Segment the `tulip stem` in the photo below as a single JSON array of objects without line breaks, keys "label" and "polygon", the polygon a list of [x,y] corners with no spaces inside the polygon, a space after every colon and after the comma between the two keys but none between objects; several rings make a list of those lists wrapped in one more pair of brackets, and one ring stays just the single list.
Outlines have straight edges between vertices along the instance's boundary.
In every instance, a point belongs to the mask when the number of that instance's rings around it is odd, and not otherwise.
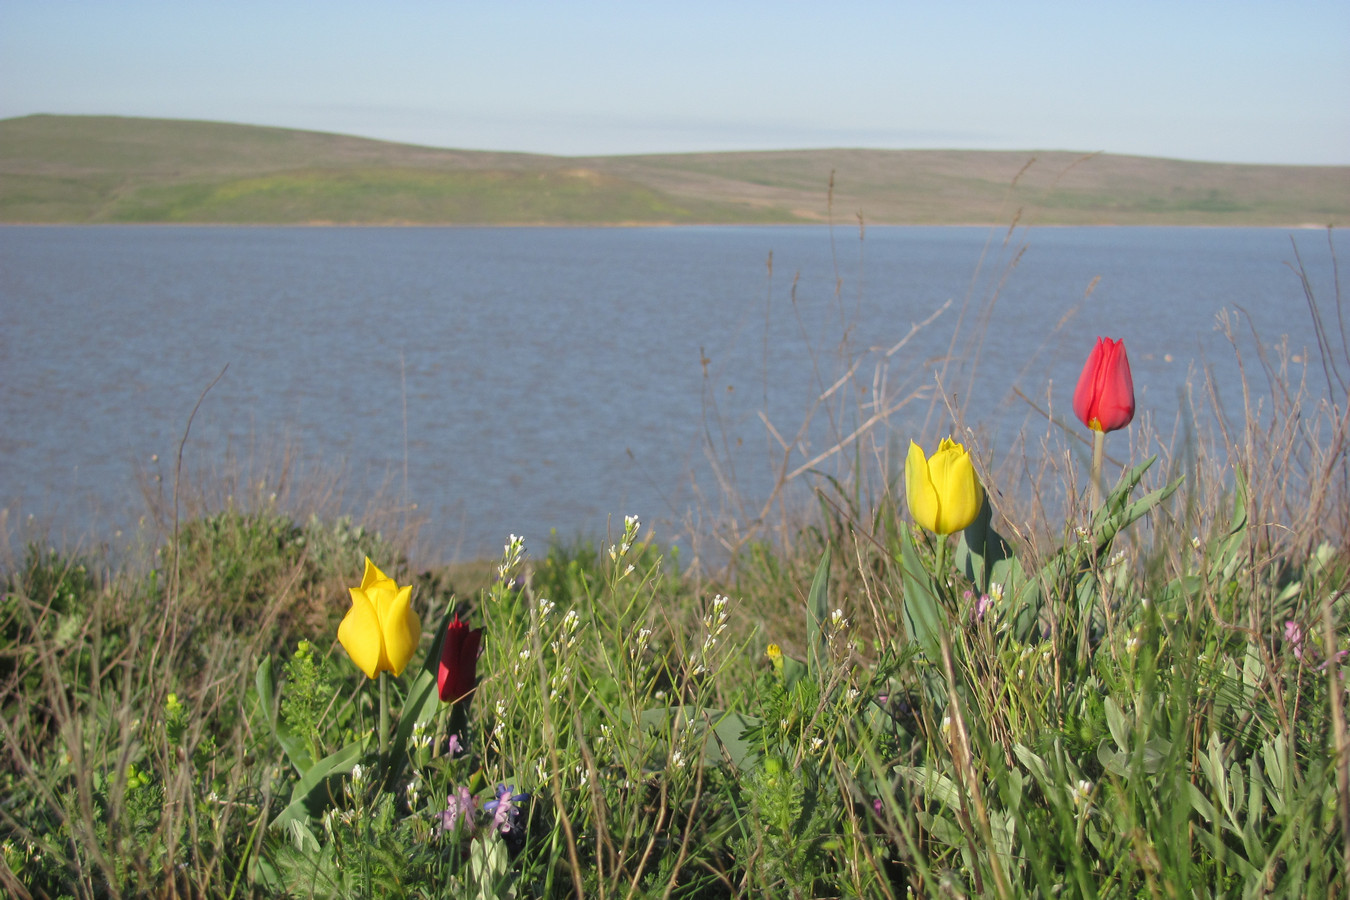
[{"label": "tulip stem", "polygon": [[1104,450],[1105,432],[1094,428],[1093,452],[1090,476],[1090,513],[1094,515],[1101,503],[1101,474]]},{"label": "tulip stem", "polygon": [[935,555],[935,573],[937,580],[940,597],[944,603],[949,603],[951,598],[943,588],[950,582],[947,575],[948,561],[948,535],[936,535],[937,543]]},{"label": "tulip stem", "polygon": [[389,725],[389,704],[388,673],[382,670],[379,674],[379,715],[378,734],[379,752],[382,760],[387,764],[387,737]]}]

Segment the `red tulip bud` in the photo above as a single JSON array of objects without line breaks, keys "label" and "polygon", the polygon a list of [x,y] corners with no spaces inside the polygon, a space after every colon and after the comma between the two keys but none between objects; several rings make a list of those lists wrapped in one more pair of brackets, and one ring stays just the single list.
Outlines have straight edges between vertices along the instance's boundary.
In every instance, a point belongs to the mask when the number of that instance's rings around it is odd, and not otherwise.
[{"label": "red tulip bud", "polygon": [[438,673],[438,689],[441,702],[459,702],[465,699],[475,687],[476,675],[476,664],[483,628],[471,629],[456,615],[450,623],[442,644]]},{"label": "red tulip bud", "polygon": [[1133,418],[1135,406],[1132,378],[1123,341],[1099,337],[1081,373],[1073,398],[1073,409],[1078,418],[1091,429],[1102,432],[1110,432],[1127,426]]}]

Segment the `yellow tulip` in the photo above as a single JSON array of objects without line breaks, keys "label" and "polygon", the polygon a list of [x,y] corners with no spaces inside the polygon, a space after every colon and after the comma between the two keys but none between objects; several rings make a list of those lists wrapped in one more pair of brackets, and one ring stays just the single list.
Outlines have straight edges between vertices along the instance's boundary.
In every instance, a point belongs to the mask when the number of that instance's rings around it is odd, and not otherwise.
[{"label": "yellow tulip", "polygon": [[983,502],[983,492],[969,455],[962,445],[947,437],[941,443],[937,452],[930,458],[926,458],[922,449],[912,440],[906,461],[905,474],[908,505],[916,523],[939,534],[948,534],[965,528],[977,517]]},{"label": "yellow tulip", "polygon": [[373,680],[380,671],[389,671],[398,677],[409,662],[418,645],[421,632],[420,618],[410,605],[412,586],[401,587],[381,572],[367,557],[363,579],[359,587],[349,588],[353,604],[338,628],[338,639],[356,665]]}]

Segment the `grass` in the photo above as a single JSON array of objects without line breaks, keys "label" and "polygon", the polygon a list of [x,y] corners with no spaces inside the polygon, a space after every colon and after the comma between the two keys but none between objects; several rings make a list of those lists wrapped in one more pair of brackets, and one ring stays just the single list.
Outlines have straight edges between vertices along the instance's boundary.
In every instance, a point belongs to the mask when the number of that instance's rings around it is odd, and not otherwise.
[{"label": "grass", "polygon": [[1034,206],[1041,224],[1344,225],[1350,210],[1350,184],[1345,167],[1232,165],[1058,151],[992,152],[945,150],[899,151],[844,149],[576,158],[427,148],[304,131],[206,122],[81,116],[31,116],[0,121],[0,221],[39,223],[164,222],[430,224],[796,223],[828,221],[832,210],[822,194],[830,187],[835,208],[873,224],[1000,224]]},{"label": "grass", "polygon": [[[1318,305],[1319,366],[1327,390],[1294,379],[1280,356],[1244,361],[1246,407],[1196,416],[1190,439],[1168,442],[1139,423],[1111,437],[1119,481],[1101,509],[1087,509],[1085,472],[1075,436],[1048,431],[1033,468],[1029,451],[996,465],[955,409],[947,412],[975,455],[990,515],[949,540],[914,527],[905,508],[889,415],[937,401],[910,377],[903,354],[857,354],[845,340],[812,356],[822,390],[803,420],[827,419],[838,450],[804,469],[775,451],[779,485],[767,504],[737,497],[729,478],[711,540],[730,562],[712,569],[698,546],[684,560],[634,517],[602,539],[536,548],[507,535],[501,560],[419,572],[396,533],[330,517],[284,490],[179,485],[181,501],[160,495],[143,554],[116,561],[35,544],[7,565],[0,617],[0,883],[15,897],[781,897],[1333,897],[1350,889],[1350,743],[1344,717],[1350,610],[1350,413],[1344,404],[1349,367],[1340,297]],[[412,592],[424,628],[403,675],[372,682],[351,663],[335,635],[367,556]],[[476,692],[464,703],[440,702],[434,689],[440,639],[452,611],[484,631]],[[710,445],[716,446],[717,410],[709,404]],[[931,448],[938,428],[911,435]],[[978,331],[978,308],[960,316]]]},{"label": "grass", "polygon": [[363,169],[338,171],[299,171],[236,179],[215,184],[194,184],[144,188],[128,194],[106,216],[105,221],[225,223],[245,221],[260,223],[332,223],[403,224],[413,222],[467,222],[494,224],[515,221],[547,221],[559,224],[589,223],[610,218],[620,222],[661,221],[674,223],[747,221],[765,223],[789,221],[779,214],[701,202],[683,203],[651,190],[585,170],[531,172],[491,171],[447,172],[389,169]]}]

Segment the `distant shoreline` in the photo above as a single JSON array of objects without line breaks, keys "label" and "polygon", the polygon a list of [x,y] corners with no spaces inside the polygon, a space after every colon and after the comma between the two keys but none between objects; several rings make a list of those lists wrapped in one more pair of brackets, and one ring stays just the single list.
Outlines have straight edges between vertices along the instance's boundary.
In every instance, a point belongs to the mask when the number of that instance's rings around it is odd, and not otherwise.
[{"label": "distant shoreline", "polygon": [[652,227],[744,225],[931,226],[1114,226],[1323,228],[1350,224],[1350,166],[1300,166],[1217,163],[1064,151],[887,150],[840,149],[657,154],[617,157],[566,157],[428,148],[318,132],[200,121],[45,115],[0,120],[0,221],[15,224],[155,224],[323,227]]}]

